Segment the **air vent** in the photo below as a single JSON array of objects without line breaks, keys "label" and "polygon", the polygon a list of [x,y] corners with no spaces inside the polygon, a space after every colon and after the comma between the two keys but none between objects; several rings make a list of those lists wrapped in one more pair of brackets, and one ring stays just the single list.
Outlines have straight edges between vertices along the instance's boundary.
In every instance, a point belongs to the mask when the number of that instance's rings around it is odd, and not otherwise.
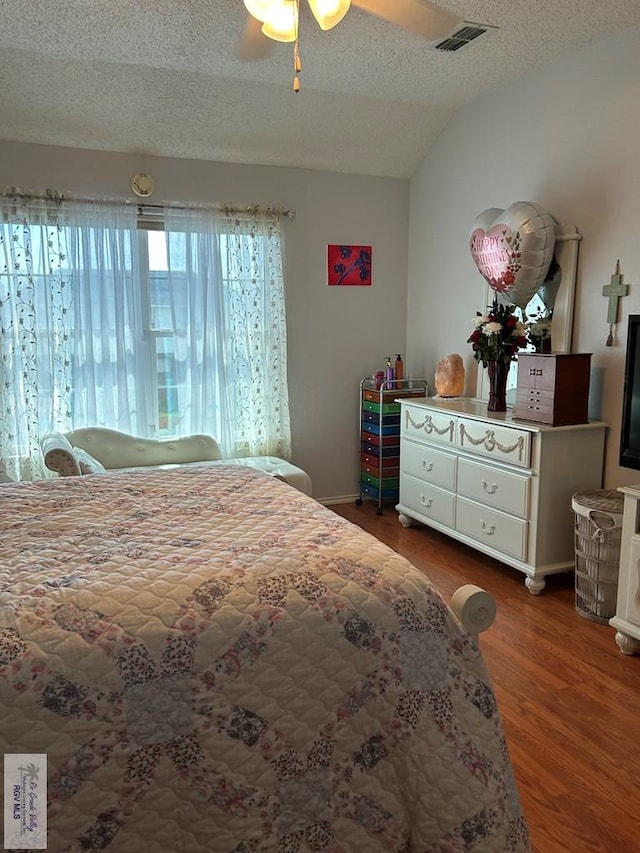
[{"label": "air vent", "polygon": [[468,45],[472,41],[485,34],[490,30],[498,28],[490,25],[477,24],[468,22],[464,22],[464,24],[454,33],[435,45],[435,49],[445,52],[455,52]]}]

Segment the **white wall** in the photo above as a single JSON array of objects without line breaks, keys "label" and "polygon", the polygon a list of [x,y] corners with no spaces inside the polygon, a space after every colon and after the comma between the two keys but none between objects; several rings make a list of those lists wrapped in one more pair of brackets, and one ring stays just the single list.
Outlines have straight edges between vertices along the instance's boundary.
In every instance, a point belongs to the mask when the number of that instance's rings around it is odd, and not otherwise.
[{"label": "white wall", "polygon": [[[618,467],[627,315],[640,312],[640,169],[637,162],[640,133],[640,27],[548,66],[540,72],[508,85],[457,113],[411,181],[407,347],[410,361],[429,378],[433,376],[438,358],[455,351],[464,355],[467,372],[467,394],[475,391],[476,366],[467,341],[475,311],[483,308],[483,282],[469,254],[468,239],[475,217],[488,207],[506,208],[516,201],[533,201],[543,206],[564,225],[575,225],[581,235],[572,351],[592,353],[593,381],[595,414],[609,424],[604,484],[607,488],[640,481],[640,473]],[[620,302],[619,323],[613,347],[607,349],[607,303],[601,288],[610,281],[617,258],[631,293]]]},{"label": "white wall", "polygon": [[[409,191],[407,180],[364,177],[291,169],[235,165],[86,151],[0,142],[0,187],[16,186],[28,191],[50,187],[86,196],[130,197],[129,180],[138,170],[151,173],[157,186],[150,203],[159,203],[163,200],[270,204],[296,210],[296,220],[285,224],[285,264],[289,346],[288,350],[293,459],[310,473],[316,499],[355,496],[358,489],[359,459],[358,405],[359,381],[383,365],[385,356],[405,351]],[[328,287],[326,283],[326,248],[329,243],[373,245],[372,287]]]}]

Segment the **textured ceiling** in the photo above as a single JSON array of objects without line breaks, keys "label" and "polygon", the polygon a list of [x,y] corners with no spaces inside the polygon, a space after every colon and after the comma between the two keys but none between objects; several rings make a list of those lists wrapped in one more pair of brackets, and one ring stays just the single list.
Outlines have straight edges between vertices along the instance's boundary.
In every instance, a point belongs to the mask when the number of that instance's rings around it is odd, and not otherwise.
[{"label": "textured ceiling", "polygon": [[292,46],[279,44],[265,61],[242,63],[233,54],[245,17],[242,0],[0,0],[0,139],[7,140],[216,161],[297,167],[409,178],[456,109],[475,98],[530,73],[554,57],[640,23],[640,0],[445,0],[442,5],[461,19],[498,27],[457,53],[444,54],[423,40],[354,8],[334,30],[322,33],[308,11],[301,16],[302,91],[292,92]]}]

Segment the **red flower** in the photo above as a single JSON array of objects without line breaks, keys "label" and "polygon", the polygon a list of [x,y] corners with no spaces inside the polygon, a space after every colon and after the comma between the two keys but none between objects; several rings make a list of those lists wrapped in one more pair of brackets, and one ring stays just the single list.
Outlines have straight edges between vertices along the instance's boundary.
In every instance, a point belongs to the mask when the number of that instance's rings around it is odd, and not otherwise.
[{"label": "red flower", "polygon": [[[504,304],[496,297],[484,316],[477,312],[475,327],[466,341],[471,344],[474,358],[486,367],[489,362],[496,361],[509,362],[515,358],[517,353],[520,348],[526,347],[527,341],[522,323],[514,313],[517,309],[513,304]],[[513,276],[509,273],[502,277],[504,281]]]}]

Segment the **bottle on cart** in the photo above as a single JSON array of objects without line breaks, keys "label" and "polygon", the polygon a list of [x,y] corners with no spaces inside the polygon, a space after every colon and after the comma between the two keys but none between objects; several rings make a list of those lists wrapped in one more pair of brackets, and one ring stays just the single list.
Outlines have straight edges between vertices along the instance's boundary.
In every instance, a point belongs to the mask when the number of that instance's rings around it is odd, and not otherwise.
[{"label": "bottle on cart", "polygon": [[391,358],[388,356],[387,362],[385,379],[389,387],[393,387],[394,373],[394,369],[391,362]]},{"label": "bottle on cart", "polygon": [[402,355],[397,353],[395,363],[395,372],[396,388],[404,388],[403,377],[403,362],[401,356]]}]

